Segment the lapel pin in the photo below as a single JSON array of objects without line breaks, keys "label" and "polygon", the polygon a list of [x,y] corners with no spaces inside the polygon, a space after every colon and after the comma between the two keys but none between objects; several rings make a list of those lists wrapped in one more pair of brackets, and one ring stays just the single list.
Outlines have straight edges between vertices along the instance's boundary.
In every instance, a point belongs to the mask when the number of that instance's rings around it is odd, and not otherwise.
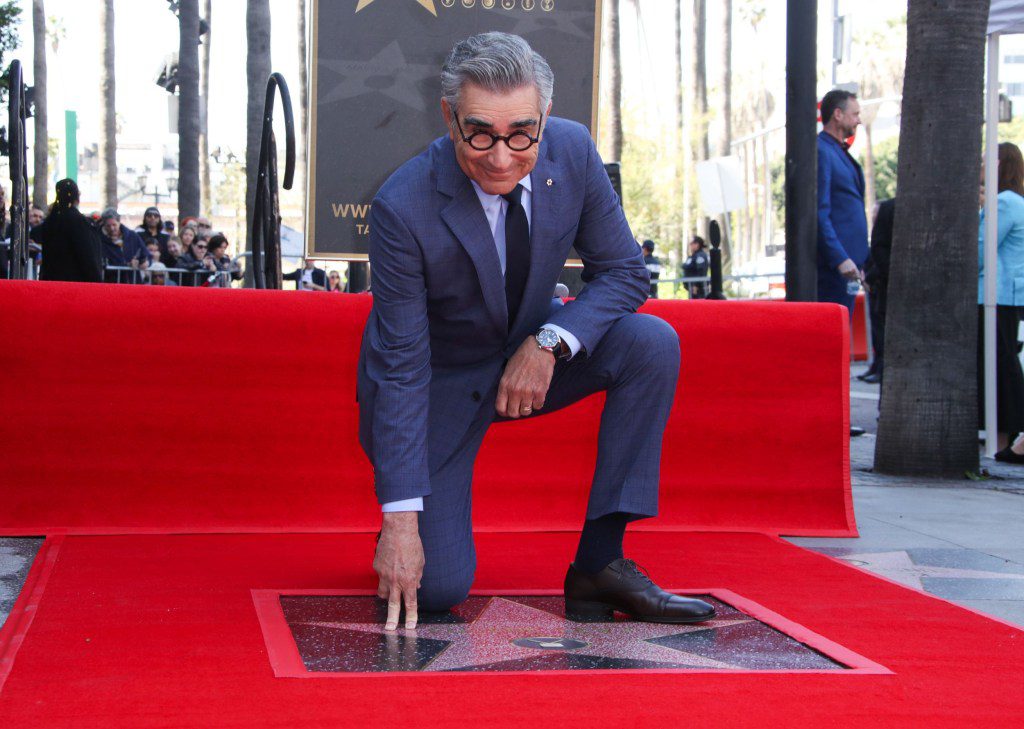
[{"label": "lapel pin", "polygon": [[553,179],[549,178],[546,181],[546,185],[550,187],[551,185],[552,187],[554,183]]}]

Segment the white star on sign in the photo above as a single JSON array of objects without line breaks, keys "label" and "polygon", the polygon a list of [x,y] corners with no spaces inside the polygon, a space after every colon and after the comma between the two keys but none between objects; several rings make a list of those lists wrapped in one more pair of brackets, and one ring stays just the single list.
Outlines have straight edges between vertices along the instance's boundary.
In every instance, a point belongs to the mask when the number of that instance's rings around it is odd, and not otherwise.
[{"label": "white star on sign", "polygon": [[[525,638],[550,638],[553,643],[563,640],[581,641],[586,646],[560,651],[570,654],[688,666],[696,668],[737,670],[742,667],[650,642],[654,639],[752,622],[748,619],[715,620],[695,625],[671,625],[646,623],[635,621],[580,623],[572,622],[551,613],[503,598],[493,597],[473,622],[450,624],[425,624],[403,634],[407,637],[445,641],[450,643],[421,670],[429,672],[455,670],[551,655],[553,648],[518,646],[513,641]],[[306,622],[301,624],[387,635],[379,623]]]}]

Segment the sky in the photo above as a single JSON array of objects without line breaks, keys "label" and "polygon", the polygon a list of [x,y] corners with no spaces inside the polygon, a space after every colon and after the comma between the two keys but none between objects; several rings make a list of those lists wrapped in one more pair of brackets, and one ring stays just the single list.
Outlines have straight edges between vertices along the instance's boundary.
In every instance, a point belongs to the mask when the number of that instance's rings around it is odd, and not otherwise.
[{"label": "sky", "polygon": [[[154,82],[166,56],[178,49],[178,25],[165,0],[115,0],[116,109],[122,131],[118,144],[167,144],[176,149],[176,136],[168,133],[168,93]],[[47,18],[57,18],[65,33],[56,52],[48,48],[50,136],[60,135],[55,126],[65,109],[78,111],[80,149],[99,137],[99,109],[100,39],[99,0],[45,0]],[[246,128],[245,25],[245,0],[213,0],[211,47],[211,89],[209,130],[212,149],[219,145],[233,150],[239,157],[244,153]],[[271,0],[272,22],[272,65],[291,82],[293,96],[298,97],[298,80],[297,3],[293,0]],[[21,0],[23,22],[20,28],[23,43],[10,57],[22,59],[28,85],[32,83],[31,0]]]},{"label": "sky", "polygon": [[[115,0],[117,95],[117,110],[123,133],[121,142],[174,142],[167,125],[167,93],[153,82],[166,55],[178,49],[177,23],[165,0]],[[65,32],[57,51],[48,50],[51,115],[68,108],[78,111],[81,142],[98,138],[99,78],[100,65],[98,0],[46,0],[47,17],[58,18]],[[671,113],[673,93],[673,3],[669,0],[638,0],[639,14],[628,1],[622,3],[622,38],[627,77],[625,95],[639,99],[651,115],[663,118]],[[245,0],[214,0],[212,6],[210,132],[212,146],[229,146],[239,154],[244,147],[246,87],[245,72]],[[769,83],[784,81],[785,3],[780,0],[761,0],[768,12],[756,36],[741,15],[747,0],[736,0],[734,15],[734,65],[739,73],[756,59],[766,59]],[[297,1],[271,0],[273,69],[282,72],[297,94],[299,61],[297,46]],[[843,2],[839,7],[858,24],[866,25],[905,11],[905,2]],[[32,83],[31,1],[23,0],[22,46],[11,55],[23,59],[28,82]],[[819,11],[819,51],[821,67],[829,65],[832,0],[821,0]],[[708,26],[710,38],[720,23],[721,3],[708,2]],[[713,78],[718,66],[718,51],[711,42],[708,48],[709,76]]]}]

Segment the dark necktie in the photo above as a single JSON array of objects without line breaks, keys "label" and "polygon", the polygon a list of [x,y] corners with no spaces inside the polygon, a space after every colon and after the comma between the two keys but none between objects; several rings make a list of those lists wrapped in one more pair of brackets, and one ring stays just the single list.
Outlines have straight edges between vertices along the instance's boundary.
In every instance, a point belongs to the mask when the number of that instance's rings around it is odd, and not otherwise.
[{"label": "dark necktie", "polygon": [[505,287],[509,329],[511,329],[521,304],[530,266],[530,233],[528,220],[521,202],[523,187],[517,184],[514,190],[502,196],[508,203],[505,220],[505,236],[506,254]]}]

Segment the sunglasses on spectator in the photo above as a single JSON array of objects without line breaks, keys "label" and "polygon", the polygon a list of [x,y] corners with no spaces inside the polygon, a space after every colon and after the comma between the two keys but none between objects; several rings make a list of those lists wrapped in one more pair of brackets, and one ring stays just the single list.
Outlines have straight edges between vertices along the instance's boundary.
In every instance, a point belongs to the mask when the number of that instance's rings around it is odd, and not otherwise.
[{"label": "sunglasses on spectator", "polygon": [[208,248],[208,245],[204,243],[203,244],[197,243],[192,245],[197,248],[204,249]]},{"label": "sunglasses on spectator", "polygon": [[208,223],[196,223],[197,227],[202,228],[212,228],[212,225]]}]

